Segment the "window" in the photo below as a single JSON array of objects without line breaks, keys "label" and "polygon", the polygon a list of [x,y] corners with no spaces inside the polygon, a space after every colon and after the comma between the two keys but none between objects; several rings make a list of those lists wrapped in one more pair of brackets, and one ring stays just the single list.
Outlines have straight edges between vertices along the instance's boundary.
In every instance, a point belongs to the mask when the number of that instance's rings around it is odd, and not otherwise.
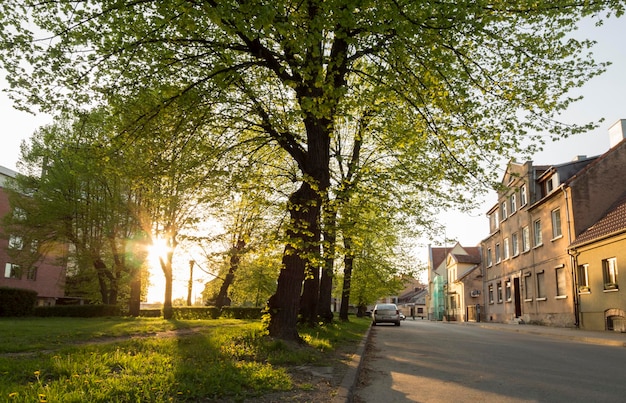
[{"label": "window", "polygon": [[26,219],[26,211],[18,207],[15,207],[13,210],[12,214],[13,218],[17,221],[25,221]]},{"label": "window", "polygon": [[493,263],[492,260],[492,252],[491,248],[488,248],[486,252],[486,257],[487,267],[491,267]]},{"label": "window", "polygon": [[514,257],[518,255],[519,255],[518,234],[518,233],[513,233],[511,237],[512,252],[512,256]]},{"label": "window", "polygon": [[567,295],[567,291],[566,284],[567,286],[566,274],[565,270],[564,265],[561,267],[557,267],[556,270],[556,292],[557,298],[560,297],[564,297]]},{"label": "window", "polygon": [[499,225],[498,213],[496,209],[491,215],[489,215],[490,224],[490,228],[491,232],[495,232],[498,229]]},{"label": "window", "polygon": [[8,247],[11,249],[15,249],[20,250],[23,248],[23,241],[21,237],[13,235],[10,235],[8,243]]},{"label": "window", "polygon": [[552,224],[552,238],[555,239],[562,236],[561,224],[560,209],[556,209],[551,212]]},{"label": "window", "polygon": [[26,277],[27,279],[32,281],[36,281],[37,277],[37,267],[31,267],[27,270]]},{"label": "window", "polygon": [[503,249],[503,259],[506,260],[509,258],[509,254],[510,250],[509,245],[509,238],[505,238],[504,240]]},{"label": "window", "polygon": [[554,185],[553,178],[550,178],[550,179],[546,181],[546,194],[547,194],[551,193],[554,189]]},{"label": "window", "polygon": [[504,221],[508,217],[507,212],[507,203],[508,202],[505,201],[501,202],[501,220]]},{"label": "window", "polygon": [[531,278],[532,278],[530,273],[526,273],[524,277],[524,296],[526,301],[531,301],[533,297],[533,284],[531,280]]},{"label": "window", "polygon": [[493,304],[494,302],[494,297],[493,284],[489,284],[488,289],[489,303]]},{"label": "window", "polygon": [[503,283],[499,282],[497,284],[497,294],[498,302],[502,303],[501,302],[503,301],[502,288],[502,284]]},{"label": "window", "polygon": [[538,246],[542,245],[542,239],[541,224],[541,220],[536,220],[533,225],[534,227],[534,246]]},{"label": "window", "polygon": [[537,272],[536,276],[537,280],[537,298],[543,300],[547,299],[546,298],[545,283],[545,278],[544,273],[542,270],[541,272]]},{"label": "window", "polygon": [[507,302],[510,302],[512,300],[511,281],[509,280],[507,280],[505,284],[505,298]]},{"label": "window", "polygon": [[526,226],[522,228],[522,252],[526,252],[530,250],[530,237],[529,228],[530,227]]},{"label": "window", "polygon": [[616,258],[610,258],[602,261],[603,272],[604,284],[604,290],[614,290],[618,289],[618,285],[617,276],[618,275],[617,270]]},{"label": "window", "polygon": [[590,292],[588,272],[588,264],[583,264],[578,266],[577,270],[578,284],[578,292],[581,293],[586,293]]},{"label": "window", "polygon": [[21,273],[19,265],[17,265],[10,263],[6,263],[5,266],[5,278],[13,278],[17,279],[21,278]]},{"label": "window", "polygon": [[514,214],[515,213],[517,209],[517,204],[516,195],[514,192],[510,197],[509,201],[510,203],[510,214]]},{"label": "window", "polygon": [[500,245],[498,242],[495,246],[495,259],[496,263],[500,263],[501,259],[501,252]]},{"label": "window", "polygon": [[526,185],[522,185],[520,188],[520,206],[524,206],[526,205],[528,201],[527,198],[527,189]]}]

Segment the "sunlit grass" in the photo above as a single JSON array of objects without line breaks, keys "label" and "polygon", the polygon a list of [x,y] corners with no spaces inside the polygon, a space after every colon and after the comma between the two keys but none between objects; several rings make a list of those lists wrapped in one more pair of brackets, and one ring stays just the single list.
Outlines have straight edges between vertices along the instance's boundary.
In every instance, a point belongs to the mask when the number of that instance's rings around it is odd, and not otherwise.
[{"label": "sunlit grass", "polygon": [[[46,318],[20,321],[10,326],[6,320],[0,321],[0,328],[11,328],[12,337],[0,339],[0,372],[0,401],[21,402],[128,402],[205,401],[221,399],[243,400],[266,393],[287,390],[295,387],[285,366],[322,363],[325,359],[324,352],[360,340],[370,321],[357,320],[313,329],[302,329],[301,334],[309,345],[300,346],[268,338],[257,321],[223,320],[170,322],[159,319],[82,319],[74,320]],[[97,338],[151,333],[193,326],[197,332],[186,336],[160,338],[154,337],[126,338],[103,344],[79,344],[93,337]],[[16,343],[20,334],[28,340],[17,343],[19,350],[10,344]],[[49,335],[53,343],[46,344]]]}]

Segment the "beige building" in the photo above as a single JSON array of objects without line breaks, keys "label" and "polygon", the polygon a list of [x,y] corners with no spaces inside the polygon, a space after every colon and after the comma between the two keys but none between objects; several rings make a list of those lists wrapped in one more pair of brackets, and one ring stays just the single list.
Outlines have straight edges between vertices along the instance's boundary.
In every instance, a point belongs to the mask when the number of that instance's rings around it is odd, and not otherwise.
[{"label": "beige building", "polygon": [[480,247],[462,247],[459,243],[455,247],[455,252],[448,253],[446,257],[446,272],[447,280],[443,290],[446,297],[445,319],[451,321],[478,321],[477,313],[482,309],[477,307],[481,305],[482,274],[480,265],[481,261]]},{"label": "beige building", "polygon": [[626,332],[626,294],[620,284],[620,265],[623,269],[626,259],[626,192],[605,215],[577,237],[575,241],[569,246],[569,252],[573,256],[576,269],[575,275],[578,294],[578,308],[580,328],[588,330],[604,330]]},{"label": "beige building", "polygon": [[530,162],[522,163],[510,162],[503,178],[502,189],[498,195],[498,201],[488,213],[490,224],[490,235],[482,241],[485,305],[487,320],[501,322],[520,321],[558,326],[576,326],[578,322],[578,292],[575,288],[573,272],[574,262],[568,251],[568,247],[576,237],[597,221],[626,190],[626,182],[621,177],[626,168],[626,142],[617,140],[624,137],[622,132],[621,137],[611,134],[612,148],[602,156],[589,158],[580,155],[569,162],[557,165],[534,165]]}]

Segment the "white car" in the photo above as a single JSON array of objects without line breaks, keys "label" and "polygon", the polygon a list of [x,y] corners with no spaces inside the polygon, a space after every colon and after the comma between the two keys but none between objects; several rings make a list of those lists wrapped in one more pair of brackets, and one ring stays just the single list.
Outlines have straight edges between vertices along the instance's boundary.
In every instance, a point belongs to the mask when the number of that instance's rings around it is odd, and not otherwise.
[{"label": "white car", "polygon": [[396,326],[400,326],[401,316],[396,304],[388,303],[384,304],[377,304],[374,309],[372,313],[373,325],[377,325],[379,323],[392,323],[396,325]]}]

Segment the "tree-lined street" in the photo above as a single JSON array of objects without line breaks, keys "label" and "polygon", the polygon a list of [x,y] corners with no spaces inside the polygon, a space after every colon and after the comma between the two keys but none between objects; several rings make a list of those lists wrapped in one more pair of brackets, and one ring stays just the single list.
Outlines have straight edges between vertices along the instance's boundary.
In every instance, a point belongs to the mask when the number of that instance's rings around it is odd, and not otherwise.
[{"label": "tree-lined street", "polygon": [[[361,375],[355,394],[355,402],[565,402],[622,402],[626,393],[624,370],[626,351],[623,347],[580,342],[563,337],[551,337],[531,332],[514,332],[482,327],[478,324],[448,323],[406,320],[399,328],[394,326],[379,326],[372,329],[371,341],[366,350]],[[565,332],[580,332],[569,329]]]}]

